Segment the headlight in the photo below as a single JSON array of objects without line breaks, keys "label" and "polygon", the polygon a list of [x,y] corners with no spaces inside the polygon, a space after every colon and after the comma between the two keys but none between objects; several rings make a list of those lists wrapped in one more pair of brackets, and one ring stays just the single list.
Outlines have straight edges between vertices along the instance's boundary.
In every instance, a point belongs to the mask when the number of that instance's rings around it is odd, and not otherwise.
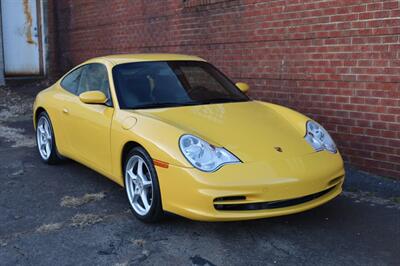
[{"label": "headlight", "polygon": [[185,157],[192,165],[200,170],[208,172],[214,171],[221,167],[222,165],[227,164],[236,163],[240,163],[239,159],[227,150],[221,147],[215,147],[211,145],[205,141],[199,138],[192,135],[183,135],[179,141],[179,145],[182,152]]},{"label": "headlight", "polygon": [[317,151],[326,150],[330,152],[334,153],[338,152],[335,144],[333,140],[325,129],[315,121],[308,121],[306,125],[306,134],[305,138],[310,145]]}]

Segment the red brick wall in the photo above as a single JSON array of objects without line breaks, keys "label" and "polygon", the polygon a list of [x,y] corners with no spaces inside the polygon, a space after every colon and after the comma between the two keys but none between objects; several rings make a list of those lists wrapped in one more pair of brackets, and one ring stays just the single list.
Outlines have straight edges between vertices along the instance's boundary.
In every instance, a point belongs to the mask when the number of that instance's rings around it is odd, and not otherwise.
[{"label": "red brick wall", "polygon": [[190,0],[114,1],[90,0],[59,0],[53,2],[56,27],[53,33],[57,33],[57,57],[58,65],[62,71],[90,57],[115,53],[158,52],[175,52],[199,55],[221,68],[235,81],[244,81],[250,83],[252,97],[289,106],[314,118],[321,123],[332,133],[346,160],[362,169],[382,175],[400,178],[400,0],[327,0],[323,1],[301,0]]}]

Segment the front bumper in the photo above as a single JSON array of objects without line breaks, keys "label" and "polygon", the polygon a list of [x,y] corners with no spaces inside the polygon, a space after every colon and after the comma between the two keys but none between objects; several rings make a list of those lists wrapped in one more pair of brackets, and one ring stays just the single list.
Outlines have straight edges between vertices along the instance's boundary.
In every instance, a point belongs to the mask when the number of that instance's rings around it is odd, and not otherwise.
[{"label": "front bumper", "polygon": [[334,154],[323,151],[299,157],[274,159],[268,162],[257,162],[226,165],[217,171],[210,173],[202,172],[196,169],[180,167],[171,165],[167,168],[158,167],[157,170],[162,198],[163,210],[170,212],[195,220],[212,221],[221,221],[254,219],[284,215],[304,211],[320,205],[332,199],[341,193],[344,179],[344,170],[342,158],[338,153]]}]

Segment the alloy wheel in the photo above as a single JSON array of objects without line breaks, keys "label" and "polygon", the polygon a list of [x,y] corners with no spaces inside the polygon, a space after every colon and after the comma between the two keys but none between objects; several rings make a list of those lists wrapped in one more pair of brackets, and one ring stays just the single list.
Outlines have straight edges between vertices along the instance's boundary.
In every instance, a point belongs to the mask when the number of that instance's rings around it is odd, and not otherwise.
[{"label": "alloy wheel", "polygon": [[153,197],[153,184],[149,168],[144,160],[139,155],[133,155],[128,161],[126,165],[125,174],[125,181],[127,194],[131,205],[137,214],[143,216],[147,214],[150,210],[152,205]]},{"label": "alloy wheel", "polygon": [[37,124],[37,128],[36,133],[38,149],[42,159],[47,160],[50,158],[52,147],[52,133],[51,128],[49,122],[45,116],[41,116]]}]

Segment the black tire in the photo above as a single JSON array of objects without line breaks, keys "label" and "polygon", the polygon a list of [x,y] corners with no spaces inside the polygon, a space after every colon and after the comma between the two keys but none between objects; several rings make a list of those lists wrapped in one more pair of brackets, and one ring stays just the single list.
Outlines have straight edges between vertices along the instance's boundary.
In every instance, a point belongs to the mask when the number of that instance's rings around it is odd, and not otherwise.
[{"label": "black tire", "polygon": [[[160,221],[164,217],[164,213],[162,207],[161,196],[158,179],[157,173],[154,166],[153,161],[147,151],[141,147],[136,147],[131,149],[125,157],[123,168],[124,181],[124,185],[126,194],[129,204],[131,210],[135,217],[141,221],[148,223],[152,223]],[[126,182],[126,169],[129,159],[134,156],[138,156],[144,160],[151,175],[152,187],[152,200],[150,209],[146,215],[142,215],[135,211],[130,201],[128,194],[128,188]]]},{"label": "black tire", "polygon": [[[56,144],[55,137],[51,121],[48,115],[45,111],[44,111],[39,114],[37,118],[36,125],[35,137],[39,155],[42,161],[47,164],[51,165],[56,164],[61,162],[62,158],[59,154],[57,150]],[[40,151],[40,149],[38,141],[38,132],[39,128],[38,124],[41,119],[45,119],[48,123],[51,137],[50,146],[50,154],[47,159],[46,157],[48,156],[43,156]]]}]

